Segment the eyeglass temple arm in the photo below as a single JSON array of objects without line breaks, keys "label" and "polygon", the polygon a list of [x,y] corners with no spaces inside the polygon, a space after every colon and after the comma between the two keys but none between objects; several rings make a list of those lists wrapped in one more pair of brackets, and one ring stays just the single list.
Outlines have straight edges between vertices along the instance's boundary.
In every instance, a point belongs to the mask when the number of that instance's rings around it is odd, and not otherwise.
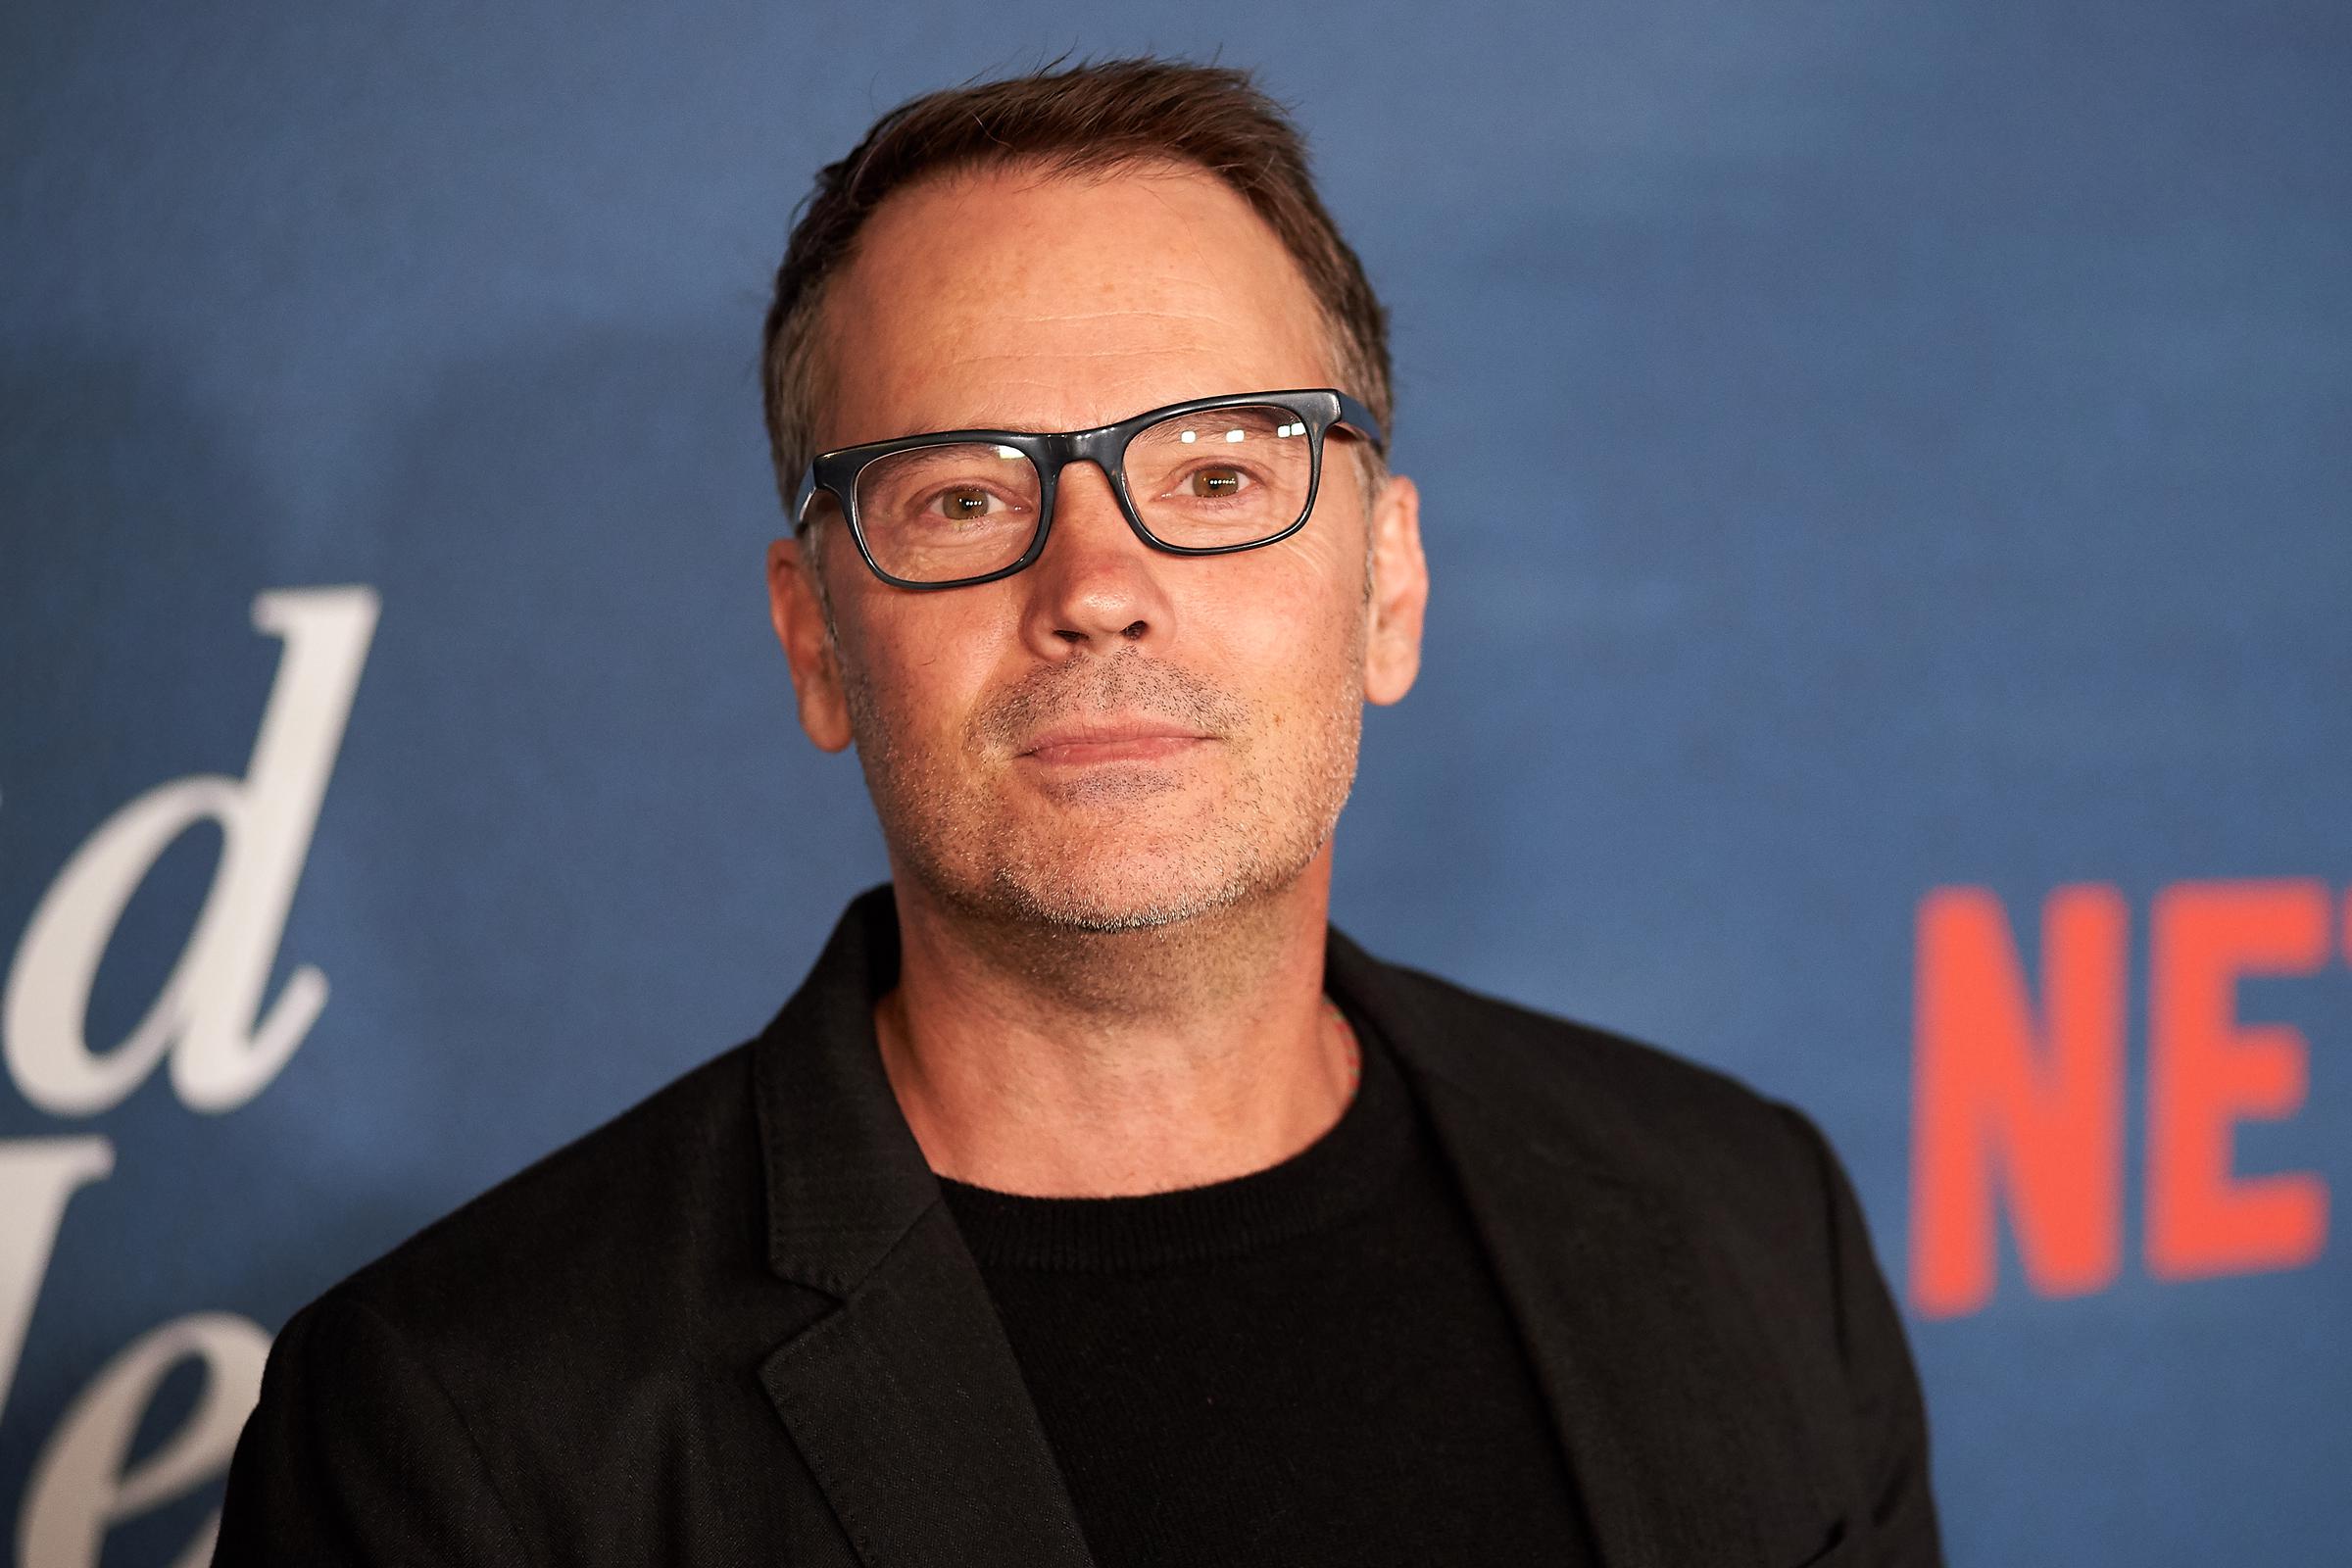
[{"label": "eyeglass temple arm", "polygon": [[1386,434],[1379,421],[1363,404],[1342,391],[1339,395],[1340,420],[1369,440],[1375,451],[1386,457]]},{"label": "eyeglass temple arm", "polygon": [[819,492],[813,462],[798,486],[789,515],[795,534],[805,531],[809,524],[808,510]]}]

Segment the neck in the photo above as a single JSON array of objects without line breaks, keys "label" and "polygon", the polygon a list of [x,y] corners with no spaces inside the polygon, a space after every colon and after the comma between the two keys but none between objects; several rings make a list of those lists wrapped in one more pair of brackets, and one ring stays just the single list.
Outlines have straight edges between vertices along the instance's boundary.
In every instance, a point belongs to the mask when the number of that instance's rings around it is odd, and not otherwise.
[{"label": "neck", "polygon": [[1122,1196],[1206,1184],[1265,1168],[1300,1151],[1336,1122],[1353,1089],[1352,1042],[1322,997],[1330,863],[1328,846],[1291,886],[1187,921],[1135,931],[1103,933],[989,920],[940,901],[904,874],[895,882],[903,952],[899,985],[875,1005],[877,1039],[900,1106],[934,1171],[976,1185],[1037,1196]]}]

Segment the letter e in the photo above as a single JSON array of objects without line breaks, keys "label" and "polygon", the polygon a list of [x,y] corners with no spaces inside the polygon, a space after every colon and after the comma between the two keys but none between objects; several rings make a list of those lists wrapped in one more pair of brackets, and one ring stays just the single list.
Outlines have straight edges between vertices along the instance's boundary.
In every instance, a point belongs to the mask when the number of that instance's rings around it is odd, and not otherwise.
[{"label": "letter e", "polygon": [[2179,883],[2160,894],[2153,913],[2146,1262],[2158,1278],[2180,1279],[2299,1267],[2317,1259],[2326,1236],[2328,1194],[2323,1178],[2308,1171],[2238,1180],[2231,1175],[2232,1127],[2241,1120],[2286,1118],[2302,1105],[2307,1088],[2307,1045],[2300,1032],[2285,1024],[2242,1025],[2235,1018],[2235,981],[2246,975],[2311,975],[2327,961],[2329,896],[2323,884],[2310,880]]},{"label": "letter e", "polygon": [[[19,1561],[50,1568],[99,1568],[106,1534],[118,1523],[176,1498],[225,1470],[244,1423],[257,1401],[270,1338],[256,1325],[234,1314],[208,1312],[180,1317],[152,1330],[115,1356],[68,1410],[33,1465],[20,1523]],[[124,1468],[142,1415],[168,1371],[190,1355],[203,1360],[206,1386],[194,1412],[152,1454]],[[202,1568],[211,1560],[220,1523],[216,1512],[172,1568]]]}]

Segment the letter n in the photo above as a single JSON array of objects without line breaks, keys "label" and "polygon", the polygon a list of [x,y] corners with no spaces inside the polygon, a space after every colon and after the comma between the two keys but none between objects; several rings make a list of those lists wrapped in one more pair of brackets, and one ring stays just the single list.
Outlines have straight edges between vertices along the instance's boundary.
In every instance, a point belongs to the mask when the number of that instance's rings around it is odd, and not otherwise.
[{"label": "letter n", "polygon": [[1992,1298],[1997,1271],[1996,1185],[2007,1200],[2024,1271],[2031,1288],[2048,1297],[2086,1294],[2111,1283],[2120,1268],[2128,906],[2115,888],[2088,884],[2056,888],[2042,909],[2041,1007],[2036,1009],[2003,906],[1988,889],[1936,888],[1921,902],[1917,922],[1911,1296],[1918,1310],[1936,1317],[1975,1311]]}]

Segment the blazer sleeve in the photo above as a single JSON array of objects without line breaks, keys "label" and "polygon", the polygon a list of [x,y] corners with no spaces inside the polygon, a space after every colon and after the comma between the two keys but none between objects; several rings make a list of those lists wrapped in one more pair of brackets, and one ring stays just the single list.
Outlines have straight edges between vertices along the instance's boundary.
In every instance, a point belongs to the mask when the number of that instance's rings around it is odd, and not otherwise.
[{"label": "blazer sleeve", "polygon": [[1877,1568],[1940,1568],[1943,1560],[1931,1483],[1928,1431],[1923,1396],[1900,1317],[1874,1253],[1864,1217],[1845,1170],[1820,1130],[1803,1113],[1783,1105],[1816,1161],[1826,1202],[1838,1342],[1852,1413],[1858,1464],[1866,1483],[1871,1526],[1867,1549],[1856,1561]]},{"label": "blazer sleeve", "polygon": [[245,1425],[232,1458],[214,1561],[215,1568],[374,1568],[396,1564],[437,1568],[523,1568],[531,1560],[492,1486],[478,1449],[445,1390],[388,1320],[339,1289],[297,1313],[275,1340],[268,1359],[258,1405]]}]

